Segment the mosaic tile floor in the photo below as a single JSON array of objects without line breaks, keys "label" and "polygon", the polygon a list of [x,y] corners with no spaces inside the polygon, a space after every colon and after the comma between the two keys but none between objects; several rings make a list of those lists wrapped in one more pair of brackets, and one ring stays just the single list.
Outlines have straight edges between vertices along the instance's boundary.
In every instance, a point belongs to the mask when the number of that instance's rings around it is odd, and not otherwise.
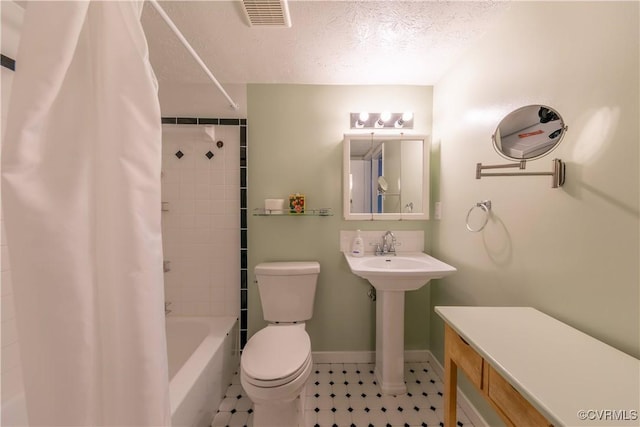
[{"label": "mosaic tile floor", "polygon": [[[305,427],[312,427],[347,427],[443,426],[443,384],[428,362],[405,363],[405,377],[408,393],[400,396],[386,396],[381,394],[373,373],[374,364],[315,364],[306,392],[305,413]],[[214,418],[212,427],[228,426],[232,427],[243,426],[251,427],[253,418],[252,402],[245,394],[240,383],[239,375],[236,373]],[[458,427],[474,427],[462,409],[458,407]]]}]

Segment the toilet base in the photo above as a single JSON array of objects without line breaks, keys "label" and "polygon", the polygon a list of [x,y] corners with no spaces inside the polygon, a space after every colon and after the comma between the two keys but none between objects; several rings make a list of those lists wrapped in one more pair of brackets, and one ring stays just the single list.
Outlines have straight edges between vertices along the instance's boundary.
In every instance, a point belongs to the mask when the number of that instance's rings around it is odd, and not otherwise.
[{"label": "toilet base", "polygon": [[304,415],[306,392],[310,375],[312,368],[312,360],[309,359],[306,367],[300,376],[290,383],[283,386],[272,388],[263,388],[255,387],[246,380],[245,373],[241,366],[241,384],[249,398],[254,403],[253,414],[253,427],[305,427]]},{"label": "toilet base", "polygon": [[292,401],[284,402],[272,402],[254,403],[253,422],[253,427],[304,427],[304,401],[305,393],[304,389],[300,396]]},{"label": "toilet base", "polygon": [[[305,423],[304,411],[305,407],[306,388],[313,366],[313,361],[309,339],[304,329],[304,323],[300,325],[268,326],[264,328],[283,331],[289,333],[289,340],[293,337],[299,346],[304,345],[307,349],[306,359],[302,359],[303,354],[298,351],[299,361],[293,360],[301,365],[296,369],[296,365],[290,366],[290,376],[270,379],[257,379],[248,373],[246,366],[255,368],[267,354],[272,359],[279,356],[277,352],[269,353],[269,343],[262,337],[256,342],[256,338],[261,332],[253,336],[245,346],[240,365],[240,382],[247,396],[253,403],[253,427],[303,427]],[[284,339],[280,339],[279,345],[287,344]]]}]

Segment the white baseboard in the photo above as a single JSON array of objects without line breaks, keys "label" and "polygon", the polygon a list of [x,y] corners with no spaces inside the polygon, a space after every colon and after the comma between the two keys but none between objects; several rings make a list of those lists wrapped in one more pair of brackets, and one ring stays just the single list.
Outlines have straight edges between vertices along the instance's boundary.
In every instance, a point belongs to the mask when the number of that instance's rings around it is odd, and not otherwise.
[{"label": "white baseboard", "polygon": [[[351,352],[333,351],[321,352],[312,352],[313,363],[375,363],[375,351],[357,351]],[[433,369],[435,374],[443,381],[444,375],[444,370],[442,366],[429,350],[407,350],[405,353],[405,362],[429,362]],[[460,407],[465,413],[474,426],[489,427],[487,422],[469,401],[462,391],[458,387],[458,397],[457,402]]]},{"label": "white baseboard", "polygon": [[[313,352],[312,355],[314,363],[375,363],[375,351],[366,351],[344,352],[339,351],[331,352]],[[426,362],[430,360],[430,351],[426,350],[407,350],[405,353],[405,362]]]},{"label": "white baseboard", "polygon": [[332,351],[321,351],[319,352],[312,352],[313,363],[375,363],[375,351],[356,351],[352,352]]}]

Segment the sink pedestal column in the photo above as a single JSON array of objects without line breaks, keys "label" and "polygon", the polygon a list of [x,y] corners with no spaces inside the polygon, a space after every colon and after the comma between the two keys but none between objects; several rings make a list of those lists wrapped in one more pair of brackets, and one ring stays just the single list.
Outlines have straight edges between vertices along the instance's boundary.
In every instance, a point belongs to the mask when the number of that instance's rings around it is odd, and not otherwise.
[{"label": "sink pedestal column", "polygon": [[411,291],[419,289],[428,284],[431,279],[438,279],[453,273],[456,269],[422,252],[416,253],[408,252],[394,256],[377,257],[371,254],[360,257],[354,257],[345,252],[345,257],[352,273],[362,278],[367,279],[376,290],[377,297],[376,310],[376,358],[375,375],[383,393],[388,394],[406,394],[406,386],[404,382],[404,319],[405,291]]},{"label": "sink pedestal column", "polygon": [[377,381],[384,394],[406,394],[406,386],[404,380],[404,313],[405,291],[384,291],[378,290],[376,294],[376,360],[375,373]]}]

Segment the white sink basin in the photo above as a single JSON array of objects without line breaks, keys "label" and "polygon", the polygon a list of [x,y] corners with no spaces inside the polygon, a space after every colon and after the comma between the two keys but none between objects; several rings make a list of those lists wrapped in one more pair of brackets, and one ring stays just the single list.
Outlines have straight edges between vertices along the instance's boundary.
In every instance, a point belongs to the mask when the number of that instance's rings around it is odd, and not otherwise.
[{"label": "white sink basin", "polygon": [[376,361],[375,374],[383,394],[405,394],[407,390],[404,378],[404,315],[405,291],[417,290],[425,285],[432,279],[438,279],[453,273],[457,269],[445,263],[424,253],[416,252],[399,253],[395,256],[376,256],[369,254],[362,257],[354,257],[347,253],[344,254],[352,273],[369,281],[376,289]]},{"label": "white sink basin", "polygon": [[417,290],[426,284],[432,279],[438,279],[455,272],[455,268],[435,258],[423,253],[402,253],[395,256],[376,256],[372,254],[361,257],[354,257],[349,254],[344,254],[351,270],[355,275],[367,279],[377,290],[388,291],[402,291]]}]

